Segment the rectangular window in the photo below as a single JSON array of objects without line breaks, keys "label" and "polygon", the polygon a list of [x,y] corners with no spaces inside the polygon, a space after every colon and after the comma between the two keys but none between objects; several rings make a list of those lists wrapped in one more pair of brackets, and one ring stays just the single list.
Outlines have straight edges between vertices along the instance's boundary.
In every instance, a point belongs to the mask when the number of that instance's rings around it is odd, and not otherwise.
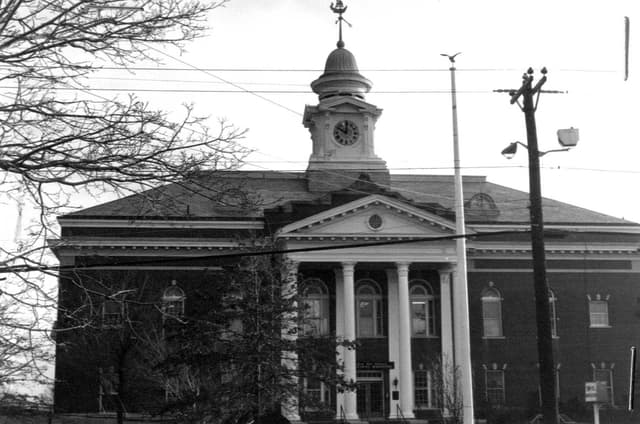
[{"label": "rectangular window", "polygon": [[328,388],[328,386],[318,379],[312,378],[304,378],[304,386],[306,410],[315,410],[324,405],[328,405],[330,402],[330,394]]},{"label": "rectangular window", "polygon": [[104,302],[102,306],[102,327],[118,327],[122,325],[123,314],[124,304],[122,301],[111,300],[109,299]]},{"label": "rectangular window", "polygon": [[98,407],[100,412],[111,412],[116,411],[118,399],[119,375],[112,366],[107,368],[98,368],[99,380]]},{"label": "rectangular window", "polygon": [[600,381],[605,383],[606,385],[609,398],[609,402],[612,406],[614,404],[613,389],[613,382],[612,369],[594,369],[594,381]]},{"label": "rectangular window", "polygon": [[421,301],[412,301],[411,304],[412,326],[412,332],[414,336],[427,336],[427,305],[425,301],[419,300]]},{"label": "rectangular window", "polygon": [[505,387],[504,370],[486,370],[486,399],[489,404],[494,405],[505,405]]},{"label": "rectangular window", "polygon": [[493,300],[489,301],[483,301],[483,321],[484,337],[500,337],[504,334],[502,332],[501,309],[501,303],[498,301]]},{"label": "rectangular window", "polygon": [[414,388],[415,404],[418,409],[430,409],[437,408],[436,393],[433,380],[432,381],[433,373],[429,370],[416,370],[414,373]]},{"label": "rectangular window", "polygon": [[303,328],[303,333],[306,335],[327,335],[329,332],[328,303],[326,299],[304,299],[305,310],[305,314]]},{"label": "rectangular window", "polygon": [[609,327],[608,301],[604,300],[589,300],[589,305],[590,327]]},{"label": "rectangular window", "polygon": [[374,330],[374,304],[372,300],[360,300],[359,305],[359,337],[370,337],[375,335]]}]

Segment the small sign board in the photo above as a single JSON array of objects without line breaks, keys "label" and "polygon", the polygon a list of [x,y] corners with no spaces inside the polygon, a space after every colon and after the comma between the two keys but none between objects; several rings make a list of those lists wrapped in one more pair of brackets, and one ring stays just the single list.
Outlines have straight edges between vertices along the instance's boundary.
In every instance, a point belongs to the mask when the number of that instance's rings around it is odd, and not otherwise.
[{"label": "small sign board", "polygon": [[394,367],[394,363],[393,361],[385,362],[380,362],[369,361],[365,362],[358,362],[357,365],[358,369],[374,370],[387,369],[393,369]]},{"label": "small sign board", "polygon": [[607,389],[606,383],[601,381],[594,382],[585,382],[585,401],[588,402],[606,403],[609,402],[609,393]]}]

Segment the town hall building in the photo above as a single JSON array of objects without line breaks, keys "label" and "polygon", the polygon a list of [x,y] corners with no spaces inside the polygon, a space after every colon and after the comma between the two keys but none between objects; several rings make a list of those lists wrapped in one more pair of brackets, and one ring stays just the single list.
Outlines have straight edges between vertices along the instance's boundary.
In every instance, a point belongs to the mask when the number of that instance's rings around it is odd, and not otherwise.
[{"label": "town hall building", "polygon": [[[326,60],[324,72],[310,85],[319,102],[305,107],[302,123],[310,132],[311,153],[306,172],[254,171],[219,171],[203,175],[202,184],[237,186],[259,199],[259,208],[242,209],[173,185],[60,216],[61,237],[49,243],[63,266],[91,265],[98,271],[105,258],[123,262],[119,270],[135,269],[162,287],[157,296],[177,308],[189,307],[196,271],[215,268],[216,263],[199,261],[183,263],[175,259],[232,251],[250,234],[274,236],[295,268],[316,334],[330,334],[359,343],[356,349],[344,349],[340,354],[346,378],[355,381],[357,389],[340,392],[319,382],[301,382],[301,389],[314,394],[334,412],[334,418],[352,421],[379,418],[428,419],[448,414],[441,395],[455,371],[455,334],[464,326],[469,326],[475,414],[481,418],[502,410],[517,410],[533,418],[539,405],[534,294],[528,209],[513,204],[525,204],[529,194],[492,183],[482,176],[463,176],[466,221],[469,321],[461,322],[452,302],[457,263],[453,176],[393,174],[376,151],[375,126],[383,111],[365,99],[373,84],[359,72],[355,58],[341,39]],[[624,404],[628,392],[628,347],[640,343],[640,225],[550,199],[543,199],[545,227],[553,234],[546,239],[548,281],[560,411],[568,414],[584,402],[584,382],[605,381],[612,409]],[[108,412],[107,393],[99,377],[110,369],[95,364],[78,373],[64,360],[72,348],[58,336],[55,405],[58,412]],[[291,421],[309,420],[309,412],[296,405],[285,412]],[[70,296],[69,287],[61,282],[59,302],[67,308],[81,298]],[[96,305],[106,318],[118,320],[119,306]],[[174,202],[148,208],[144,200],[153,197]],[[153,265],[134,264],[145,259],[164,259]]]}]

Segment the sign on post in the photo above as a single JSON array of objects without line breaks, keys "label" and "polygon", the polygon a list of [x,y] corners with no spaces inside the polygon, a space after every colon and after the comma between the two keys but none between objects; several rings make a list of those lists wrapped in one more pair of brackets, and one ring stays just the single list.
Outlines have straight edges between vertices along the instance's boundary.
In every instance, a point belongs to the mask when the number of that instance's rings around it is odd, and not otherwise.
[{"label": "sign on post", "polygon": [[585,401],[588,402],[606,403],[609,402],[609,394],[606,383],[601,381],[594,382],[585,382]]}]

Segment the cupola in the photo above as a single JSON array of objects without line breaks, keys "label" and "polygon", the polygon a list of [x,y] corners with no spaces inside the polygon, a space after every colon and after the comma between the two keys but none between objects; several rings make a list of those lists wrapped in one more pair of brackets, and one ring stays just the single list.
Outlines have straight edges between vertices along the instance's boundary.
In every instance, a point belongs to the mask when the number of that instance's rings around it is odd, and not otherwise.
[{"label": "cupola", "polygon": [[330,191],[338,191],[351,186],[363,176],[377,186],[385,187],[389,185],[389,172],[384,161],[375,154],[374,143],[375,123],[383,111],[365,100],[365,94],[371,90],[372,83],[360,74],[354,55],[346,49],[342,36],[342,23],[347,21],[342,17],[347,8],[341,1],[337,0],[335,4],[331,3],[331,10],[338,15],[339,35],[337,46],[327,57],[323,74],[311,83],[311,88],[319,97],[319,103],[315,105],[306,105],[303,117],[303,125],[311,132],[312,150],[306,174],[309,191],[315,192]]},{"label": "cupola", "polygon": [[354,55],[344,47],[344,43],[341,39],[337,44],[338,47],[330,53],[326,61],[324,72],[320,77],[311,83],[312,90],[318,95],[320,100],[335,96],[352,96],[363,99],[365,94],[369,92],[372,86],[371,82],[360,74],[358,68]]}]

